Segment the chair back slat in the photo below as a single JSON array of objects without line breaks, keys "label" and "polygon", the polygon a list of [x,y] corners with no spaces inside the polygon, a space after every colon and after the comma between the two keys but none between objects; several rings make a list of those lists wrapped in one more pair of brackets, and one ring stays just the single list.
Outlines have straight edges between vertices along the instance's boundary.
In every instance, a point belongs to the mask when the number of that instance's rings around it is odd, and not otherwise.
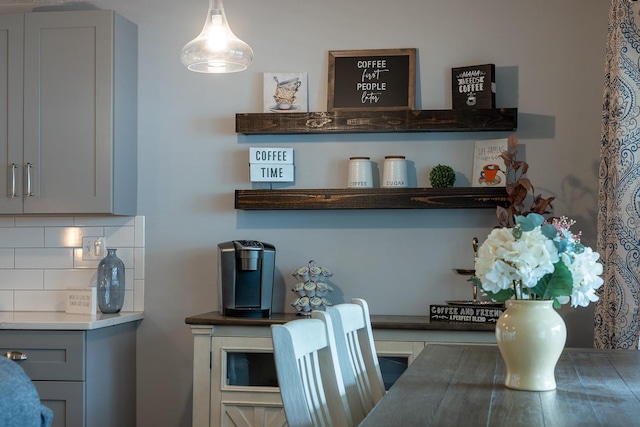
[{"label": "chair back slat", "polygon": [[367,367],[363,357],[363,351],[359,341],[357,331],[352,331],[345,334],[351,365],[355,375],[355,380],[365,413],[367,413],[372,409],[376,402],[373,395],[372,386],[367,371]]},{"label": "chair back slat", "polygon": [[312,419],[315,426],[321,426],[326,425],[331,419],[327,406],[327,402],[324,395],[321,373],[319,371],[319,363],[317,359],[318,354],[314,352],[307,355],[302,356],[299,361],[302,376]]}]

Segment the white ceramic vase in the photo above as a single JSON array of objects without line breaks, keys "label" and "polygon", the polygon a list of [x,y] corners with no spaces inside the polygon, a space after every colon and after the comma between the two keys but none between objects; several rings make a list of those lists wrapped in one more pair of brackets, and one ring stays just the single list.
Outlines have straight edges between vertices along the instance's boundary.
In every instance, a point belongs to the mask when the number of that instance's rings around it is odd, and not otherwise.
[{"label": "white ceramic vase", "polygon": [[562,318],[553,307],[553,300],[536,301],[530,300],[509,300],[504,303],[507,308],[498,320],[495,331],[497,343],[507,368],[507,374],[505,386],[512,389],[532,391],[543,391],[554,390],[556,386],[554,373],[556,364],[563,350],[566,340],[566,326]]}]

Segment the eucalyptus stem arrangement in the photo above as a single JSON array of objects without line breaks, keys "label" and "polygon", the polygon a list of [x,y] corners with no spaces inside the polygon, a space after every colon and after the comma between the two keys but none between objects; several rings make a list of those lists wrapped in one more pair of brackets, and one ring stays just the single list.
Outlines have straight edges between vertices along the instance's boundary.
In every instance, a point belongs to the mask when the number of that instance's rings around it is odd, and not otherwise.
[{"label": "eucalyptus stem arrangement", "polygon": [[528,163],[517,159],[518,149],[518,140],[517,135],[513,134],[508,138],[507,151],[501,152],[501,158],[503,159],[506,170],[505,169],[507,199],[509,203],[508,207],[497,206],[498,225],[504,227],[515,227],[515,216],[525,216],[531,213],[536,213],[541,215],[550,214],[549,209],[555,197],[544,198],[539,194],[535,195],[535,188],[529,179],[525,176],[529,169]]}]

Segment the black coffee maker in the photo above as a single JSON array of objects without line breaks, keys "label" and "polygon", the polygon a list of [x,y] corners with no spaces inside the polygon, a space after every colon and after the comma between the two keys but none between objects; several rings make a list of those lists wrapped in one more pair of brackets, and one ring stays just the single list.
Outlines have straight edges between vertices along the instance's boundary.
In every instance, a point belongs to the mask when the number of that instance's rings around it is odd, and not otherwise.
[{"label": "black coffee maker", "polygon": [[271,311],[275,263],[275,247],[267,243],[250,240],[236,240],[218,244],[218,264],[219,298],[221,302],[221,311],[223,315],[237,317],[270,317]]}]

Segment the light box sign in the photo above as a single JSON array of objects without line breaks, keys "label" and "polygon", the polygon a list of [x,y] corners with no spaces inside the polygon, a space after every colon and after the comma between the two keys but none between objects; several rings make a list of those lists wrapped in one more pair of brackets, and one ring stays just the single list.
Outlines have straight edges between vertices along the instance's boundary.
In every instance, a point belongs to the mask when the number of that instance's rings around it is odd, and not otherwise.
[{"label": "light box sign", "polygon": [[250,180],[253,182],[294,182],[293,148],[266,148],[250,147]]}]

